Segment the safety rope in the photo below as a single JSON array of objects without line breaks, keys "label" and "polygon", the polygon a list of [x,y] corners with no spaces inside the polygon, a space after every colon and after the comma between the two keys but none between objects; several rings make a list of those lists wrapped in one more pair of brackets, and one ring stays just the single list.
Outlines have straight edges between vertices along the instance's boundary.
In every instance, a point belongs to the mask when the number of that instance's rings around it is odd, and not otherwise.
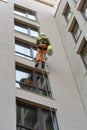
[{"label": "safety rope", "polygon": [[[45,87],[48,100],[48,102],[50,110],[52,121],[54,130],[56,130],[55,127],[54,123],[55,119],[53,115],[52,108],[50,102],[49,96],[47,88],[45,84],[46,82],[45,82],[44,69],[42,69],[42,74],[44,82],[44,85]],[[44,68],[46,68],[46,72],[48,72],[47,67]],[[47,82],[47,86],[49,86],[48,82]],[[45,64],[45,66],[46,66],[46,65]]]}]

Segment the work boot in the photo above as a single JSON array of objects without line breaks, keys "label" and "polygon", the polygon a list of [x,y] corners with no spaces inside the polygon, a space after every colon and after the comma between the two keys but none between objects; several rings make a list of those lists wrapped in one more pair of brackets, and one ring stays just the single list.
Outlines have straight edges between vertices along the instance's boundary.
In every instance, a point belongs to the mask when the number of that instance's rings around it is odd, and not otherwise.
[{"label": "work boot", "polygon": [[40,63],[36,63],[35,66],[37,68],[39,64]]},{"label": "work boot", "polygon": [[42,63],[42,69],[44,69],[45,63]]}]

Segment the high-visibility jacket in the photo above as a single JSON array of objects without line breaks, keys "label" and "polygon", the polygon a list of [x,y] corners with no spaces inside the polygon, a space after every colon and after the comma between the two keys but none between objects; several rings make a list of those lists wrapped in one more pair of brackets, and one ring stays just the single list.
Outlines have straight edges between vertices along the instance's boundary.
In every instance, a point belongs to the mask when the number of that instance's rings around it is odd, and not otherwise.
[{"label": "high-visibility jacket", "polygon": [[39,36],[36,40],[36,44],[39,45],[43,43],[44,43],[48,46],[47,47],[51,44],[50,43],[49,39],[44,35]]}]

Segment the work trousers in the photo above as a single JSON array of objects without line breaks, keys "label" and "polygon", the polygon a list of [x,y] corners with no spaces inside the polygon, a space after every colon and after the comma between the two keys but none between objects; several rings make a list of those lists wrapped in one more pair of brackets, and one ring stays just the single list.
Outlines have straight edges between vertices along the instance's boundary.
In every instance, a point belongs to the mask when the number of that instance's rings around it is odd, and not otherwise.
[{"label": "work trousers", "polygon": [[40,49],[39,47],[38,52],[36,58],[36,62],[42,61],[40,62],[45,63],[45,59],[47,51],[48,50]]}]

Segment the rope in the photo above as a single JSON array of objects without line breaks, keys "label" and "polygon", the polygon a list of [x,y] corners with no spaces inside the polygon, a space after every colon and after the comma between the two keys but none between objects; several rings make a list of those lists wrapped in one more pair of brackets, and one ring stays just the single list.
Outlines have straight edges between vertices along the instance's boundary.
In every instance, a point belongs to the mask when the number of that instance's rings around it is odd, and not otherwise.
[{"label": "rope", "polygon": [[[50,103],[48,91],[46,86],[45,85],[45,78],[44,73],[44,69],[42,69],[42,75],[44,80],[44,84],[46,91],[47,96],[48,98],[48,102],[50,109],[51,116],[53,125],[54,130],[57,130],[55,128],[54,121],[54,117],[52,111],[52,109]],[[47,86],[49,86],[48,82],[47,81]],[[48,73],[47,67],[46,70]]]}]

